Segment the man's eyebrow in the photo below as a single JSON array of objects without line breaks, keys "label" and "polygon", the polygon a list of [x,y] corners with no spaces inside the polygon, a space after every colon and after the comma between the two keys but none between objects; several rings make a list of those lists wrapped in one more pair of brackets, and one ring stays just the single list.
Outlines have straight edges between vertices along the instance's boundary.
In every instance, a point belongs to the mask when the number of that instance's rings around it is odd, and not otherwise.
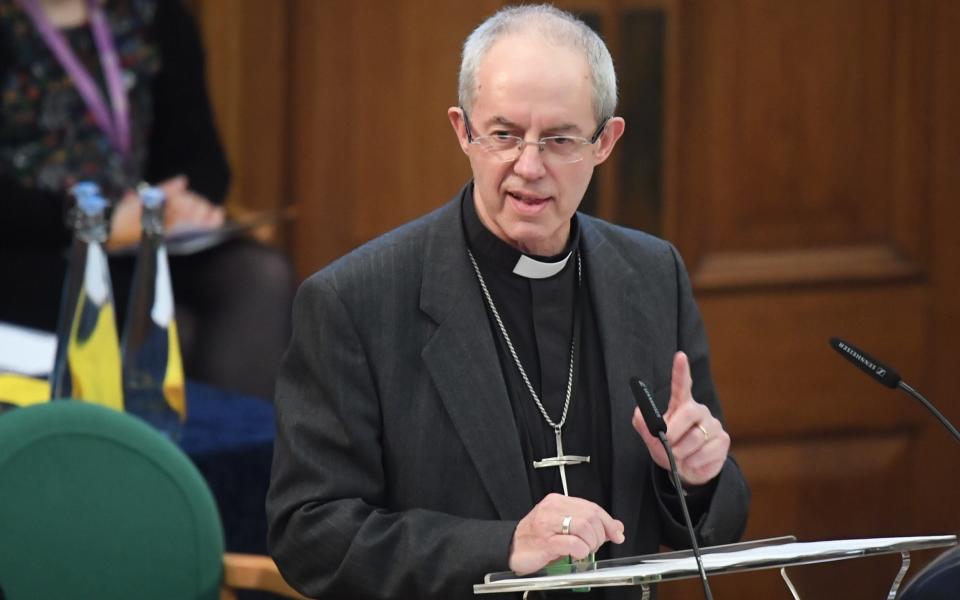
[{"label": "man's eyebrow", "polygon": [[[561,124],[545,129],[544,132],[547,135],[554,135],[576,133],[580,133],[580,129],[576,124],[570,123],[561,123]],[[503,116],[498,116],[491,117],[486,123],[487,128],[498,125],[510,129],[523,129],[520,125]]]},{"label": "man's eyebrow", "polygon": [[573,124],[561,124],[556,126],[548,128],[544,131],[549,135],[565,134],[576,133],[581,133],[580,129],[577,125]]},{"label": "man's eyebrow", "polygon": [[491,127],[497,125],[512,129],[522,129],[518,124],[503,116],[495,116],[487,120],[486,125],[487,127]]}]

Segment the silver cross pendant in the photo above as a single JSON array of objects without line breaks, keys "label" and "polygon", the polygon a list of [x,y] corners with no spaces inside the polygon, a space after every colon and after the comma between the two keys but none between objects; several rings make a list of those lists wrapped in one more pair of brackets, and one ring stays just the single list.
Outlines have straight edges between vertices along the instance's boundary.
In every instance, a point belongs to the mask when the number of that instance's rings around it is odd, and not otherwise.
[{"label": "silver cross pendant", "polygon": [[559,468],[564,495],[569,495],[565,471],[565,465],[573,465],[590,462],[590,456],[566,455],[564,453],[560,427],[554,427],[555,432],[557,451],[557,455],[533,462],[533,466],[538,469],[540,468],[555,467]]}]

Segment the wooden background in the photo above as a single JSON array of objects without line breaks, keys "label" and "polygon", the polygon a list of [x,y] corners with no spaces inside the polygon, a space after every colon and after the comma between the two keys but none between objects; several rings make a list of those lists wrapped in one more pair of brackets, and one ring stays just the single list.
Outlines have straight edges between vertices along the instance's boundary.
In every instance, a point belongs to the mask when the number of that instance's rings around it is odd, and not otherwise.
[{"label": "wooden background", "polygon": [[[748,538],[793,534],[803,540],[959,532],[960,451],[939,425],[912,400],[871,382],[827,348],[830,335],[845,337],[892,365],[960,424],[960,405],[954,387],[960,335],[960,241],[960,1],[932,0],[577,0],[559,4],[594,16],[620,65],[631,64],[625,16],[638,10],[658,10],[665,24],[658,207],[642,225],[676,243],[687,261],[711,339],[716,379],[734,440],[734,451],[754,489]],[[471,28],[503,3],[496,1],[429,2],[425,0],[190,0],[205,37],[214,104],[237,177],[229,205],[234,212],[295,205],[298,218],[276,232],[275,242],[288,249],[302,277],[363,242],[447,201],[470,174],[444,114],[454,102],[460,44]],[[795,569],[794,578],[804,598],[883,598],[898,561],[875,558]],[[616,155],[597,172],[597,213],[615,220],[641,199],[623,198],[620,174],[637,157]],[[715,577],[718,598],[790,598],[775,571]],[[685,582],[662,586],[663,599],[700,597],[697,584]]]}]

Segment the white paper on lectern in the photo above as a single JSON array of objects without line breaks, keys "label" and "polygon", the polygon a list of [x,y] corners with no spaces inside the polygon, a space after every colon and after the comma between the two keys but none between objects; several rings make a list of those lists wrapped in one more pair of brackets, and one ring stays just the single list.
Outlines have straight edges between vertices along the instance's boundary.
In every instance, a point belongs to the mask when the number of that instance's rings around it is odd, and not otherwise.
[{"label": "white paper on lectern", "polygon": [[[835,558],[839,555],[847,554],[857,556],[868,550],[881,550],[905,544],[928,542],[942,537],[944,541],[955,540],[955,536],[917,536],[909,537],[875,538],[812,542],[796,542],[751,548],[746,550],[706,554],[702,557],[705,570],[718,569],[769,562],[787,562],[800,559],[815,561],[818,556]],[[601,580],[615,576],[634,577],[638,578],[675,573],[688,573],[697,570],[695,558],[689,557],[677,559],[649,560],[633,565],[606,568],[576,574],[577,582],[587,585],[593,580]],[[522,582],[526,583],[549,582],[557,576],[542,576],[513,580],[512,583]]]},{"label": "white paper on lectern", "polygon": [[56,349],[56,335],[52,333],[23,327],[0,321],[0,372],[9,372],[32,376],[46,376],[52,371]]},{"label": "white paper on lectern", "polygon": [[[844,554],[858,555],[867,549],[882,549],[898,545],[930,541],[930,536],[919,536],[917,537],[901,537],[857,539],[811,542],[796,542],[779,545],[760,547],[734,552],[710,554],[703,557],[704,568],[723,568],[746,564],[751,564],[761,561],[787,561],[803,558],[815,558],[819,556],[833,556]],[[693,562],[692,558],[680,560]]]}]

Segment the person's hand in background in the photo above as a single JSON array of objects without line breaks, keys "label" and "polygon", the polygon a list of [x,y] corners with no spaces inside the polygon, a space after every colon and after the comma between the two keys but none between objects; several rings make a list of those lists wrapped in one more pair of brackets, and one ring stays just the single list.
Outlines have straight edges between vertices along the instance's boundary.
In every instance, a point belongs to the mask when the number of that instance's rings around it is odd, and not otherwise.
[{"label": "person's hand in background", "polygon": [[[226,218],[223,208],[213,204],[204,197],[188,189],[188,179],[184,176],[178,176],[159,183],[157,187],[164,191],[165,199],[164,219],[165,229],[168,233],[189,230],[207,230],[221,226]],[[112,213],[110,234],[106,246],[111,251],[138,243],[141,235],[141,221],[142,207],[141,202],[135,190],[128,190],[114,208]]]},{"label": "person's hand in background", "polygon": [[165,228],[168,233],[186,230],[198,230],[212,229],[222,225],[226,216],[222,207],[213,204],[203,196],[189,189],[187,177],[181,175],[159,183],[158,187],[165,193]]}]

